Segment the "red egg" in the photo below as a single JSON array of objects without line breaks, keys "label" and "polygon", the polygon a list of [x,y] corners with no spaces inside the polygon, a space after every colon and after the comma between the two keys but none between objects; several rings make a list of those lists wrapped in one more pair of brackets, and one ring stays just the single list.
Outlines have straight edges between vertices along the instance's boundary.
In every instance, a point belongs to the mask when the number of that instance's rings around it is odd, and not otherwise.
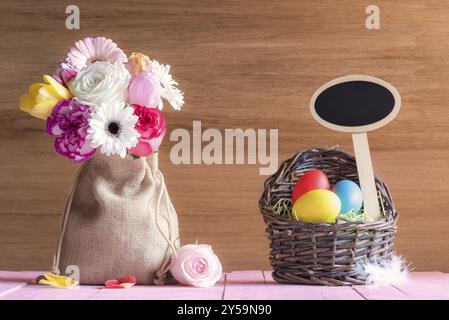
[{"label": "red egg", "polygon": [[292,195],[292,199],[293,203],[302,195],[307,192],[318,189],[330,189],[330,185],[327,176],[321,171],[316,169],[307,172],[298,180],[293,190]]}]

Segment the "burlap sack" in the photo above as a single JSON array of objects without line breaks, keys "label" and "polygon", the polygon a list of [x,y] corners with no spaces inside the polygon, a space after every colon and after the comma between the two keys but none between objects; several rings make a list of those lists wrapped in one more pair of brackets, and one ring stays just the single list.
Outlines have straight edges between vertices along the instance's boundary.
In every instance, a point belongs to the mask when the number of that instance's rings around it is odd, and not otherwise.
[{"label": "burlap sack", "polygon": [[64,274],[68,266],[72,265],[79,268],[80,284],[103,284],[107,280],[132,275],[136,276],[138,284],[162,284],[169,264],[171,256],[179,246],[179,236],[177,215],[168,195],[162,173],[158,169],[157,152],[150,156],[147,163],[145,158],[133,160],[129,155],[124,159],[115,156],[107,157],[98,152],[93,158],[82,166],[72,187],[62,221],[60,238],[55,256],[52,271]]}]

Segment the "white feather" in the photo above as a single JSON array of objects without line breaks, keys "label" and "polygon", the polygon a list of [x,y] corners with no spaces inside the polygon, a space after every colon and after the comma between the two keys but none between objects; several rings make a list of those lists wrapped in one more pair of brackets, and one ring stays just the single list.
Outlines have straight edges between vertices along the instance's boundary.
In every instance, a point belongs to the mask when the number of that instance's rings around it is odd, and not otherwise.
[{"label": "white feather", "polygon": [[408,267],[404,258],[400,256],[392,255],[391,257],[372,260],[365,260],[356,264],[355,271],[366,278],[366,284],[372,286],[395,285],[405,283],[408,279]]}]

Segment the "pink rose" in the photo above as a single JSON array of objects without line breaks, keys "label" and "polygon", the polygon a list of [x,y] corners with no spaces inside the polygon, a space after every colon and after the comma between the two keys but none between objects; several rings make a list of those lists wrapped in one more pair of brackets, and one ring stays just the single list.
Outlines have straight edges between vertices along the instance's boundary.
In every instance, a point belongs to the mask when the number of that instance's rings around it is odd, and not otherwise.
[{"label": "pink rose", "polygon": [[179,248],[176,255],[173,259],[170,267],[170,271],[174,278],[181,284],[191,286],[204,288],[213,286],[221,277],[222,273],[222,267],[218,257],[214,253],[210,245],[186,245]]},{"label": "pink rose", "polygon": [[130,154],[141,157],[147,156],[149,155],[158,149],[163,139],[166,132],[166,121],[162,112],[155,108],[148,108],[135,104],[131,106],[134,108],[134,115],[137,115],[139,118],[134,128],[140,133],[139,141],[137,145],[128,151]]},{"label": "pink rose", "polygon": [[156,108],[161,100],[161,96],[163,89],[160,82],[153,74],[144,71],[139,73],[132,79],[128,89],[128,100],[129,104],[135,104],[146,107],[151,108]]}]

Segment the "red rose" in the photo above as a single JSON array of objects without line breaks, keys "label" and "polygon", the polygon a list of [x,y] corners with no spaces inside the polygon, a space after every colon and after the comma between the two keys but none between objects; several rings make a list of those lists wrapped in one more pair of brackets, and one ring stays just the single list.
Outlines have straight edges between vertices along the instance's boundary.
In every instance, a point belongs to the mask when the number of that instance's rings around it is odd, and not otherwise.
[{"label": "red rose", "polygon": [[150,155],[151,154],[158,149],[163,139],[166,132],[166,121],[162,112],[156,108],[149,108],[134,104],[133,103],[134,115],[140,117],[135,126],[135,129],[141,134],[138,144],[133,148],[129,149],[130,154],[141,157]]}]

